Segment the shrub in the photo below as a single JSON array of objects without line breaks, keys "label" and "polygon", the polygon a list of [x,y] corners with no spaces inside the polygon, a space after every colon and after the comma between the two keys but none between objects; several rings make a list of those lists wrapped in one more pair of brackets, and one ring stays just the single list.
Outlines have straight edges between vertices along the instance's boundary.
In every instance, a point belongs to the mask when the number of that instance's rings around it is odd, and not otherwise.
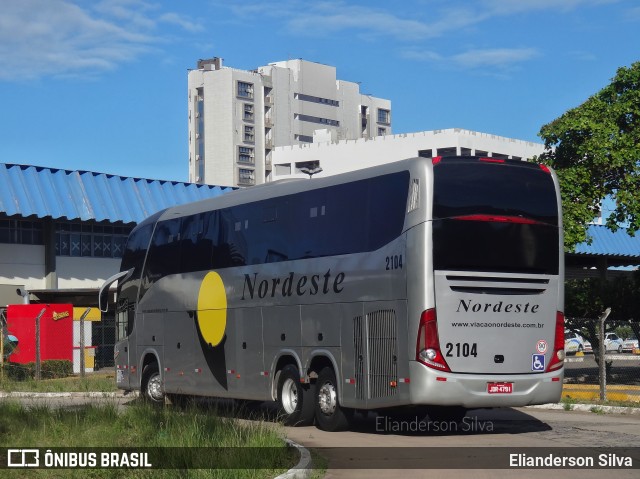
[{"label": "shrub", "polygon": [[[41,362],[41,379],[51,379],[67,377],[73,375],[73,365],[71,361],[67,360],[46,360]],[[5,364],[4,368],[8,378],[17,381],[23,381],[35,378],[35,362],[21,364],[9,362]]]}]

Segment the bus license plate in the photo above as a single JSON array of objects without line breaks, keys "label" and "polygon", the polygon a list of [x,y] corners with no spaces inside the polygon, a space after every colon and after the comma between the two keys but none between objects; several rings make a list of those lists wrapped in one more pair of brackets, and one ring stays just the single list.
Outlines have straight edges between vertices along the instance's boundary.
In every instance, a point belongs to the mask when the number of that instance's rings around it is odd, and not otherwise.
[{"label": "bus license plate", "polygon": [[488,394],[511,394],[513,391],[513,383],[488,383]]}]

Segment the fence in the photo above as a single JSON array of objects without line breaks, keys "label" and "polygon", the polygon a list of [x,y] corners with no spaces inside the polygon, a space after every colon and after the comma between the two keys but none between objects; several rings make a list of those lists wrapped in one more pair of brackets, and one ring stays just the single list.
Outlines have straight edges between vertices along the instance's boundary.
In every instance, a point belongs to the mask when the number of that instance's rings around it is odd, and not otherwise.
[{"label": "fence", "polygon": [[29,304],[25,305],[11,305],[6,309],[0,310],[0,320],[2,324],[0,331],[0,358],[3,376],[19,380],[24,379],[49,379],[78,374],[82,376],[86,373],[113,366],[113,347],[115,340],[115,327],[113,318],[101,318],[100,312],[95,308],[74,308],[70,305],[52,304]]},{"label": "fence", "polygon": [[[640,324],[636,321],[621,321],[603,320],[604,328],[600,328],[601,319],[568,318],[565,346],[566,354],[564,397],[580,400],[607,400],[611,401],[640,403],[640,350],[638,342],[640,335]],[[604,342],[601,348],[601,329]]]}]

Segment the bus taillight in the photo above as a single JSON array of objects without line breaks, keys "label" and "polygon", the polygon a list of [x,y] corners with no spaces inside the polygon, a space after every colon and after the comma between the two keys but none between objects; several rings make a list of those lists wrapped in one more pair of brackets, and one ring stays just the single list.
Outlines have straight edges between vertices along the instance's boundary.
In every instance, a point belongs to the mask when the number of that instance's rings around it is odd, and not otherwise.
[{"label": "bus taillight", "polygon": [[563,312],[558,311],[556,317],[555,336],[553,353],[546,371],[552,371],[558,369],[563,366],[565,357],[564,344],[564,336],[565,320]]},{"label": "bus taillight", "polygon": [[422,313],[420,321],[416,350],[416,360],[431,368],[441,371],[449,372],[450,370],[440,350],[436,313],[436,309],[429,309]]}]

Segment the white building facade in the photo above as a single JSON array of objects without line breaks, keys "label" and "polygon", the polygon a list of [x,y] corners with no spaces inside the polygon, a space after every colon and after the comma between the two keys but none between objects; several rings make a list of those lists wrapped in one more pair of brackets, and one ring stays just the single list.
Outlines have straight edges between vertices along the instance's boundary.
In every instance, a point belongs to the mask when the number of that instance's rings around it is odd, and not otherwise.
[{"label": "white building facade", "polygon": [[485,156],[503,159],[525,160],[544,152],[544,145],[540,143],[530,142],[462,129],[449,129],[381,136],[372,138],[352,140],[334,140],[328,132],[316,132],[314,144],[279,147],[273,151],[273,169],[272,180],[308,177],[304,170],[322,168],[316,176],[327,176],[418,156],[427,157],[458,155],[463,156]]},{"label": "white building facade", "polygon": [[325,130],[324,134],[334,141],[364,139],[391,134],[391,101],[361,94],[358,83],[336,80],[336,68],[299,59],[272,63],[252,71],[222,67],[222,59],[199,60],[197,69],[188,73],[189,129],[189,182],[234,186],[251,186],[271,179],[275,147],[306,145],[313,143],[317,130]]}]

